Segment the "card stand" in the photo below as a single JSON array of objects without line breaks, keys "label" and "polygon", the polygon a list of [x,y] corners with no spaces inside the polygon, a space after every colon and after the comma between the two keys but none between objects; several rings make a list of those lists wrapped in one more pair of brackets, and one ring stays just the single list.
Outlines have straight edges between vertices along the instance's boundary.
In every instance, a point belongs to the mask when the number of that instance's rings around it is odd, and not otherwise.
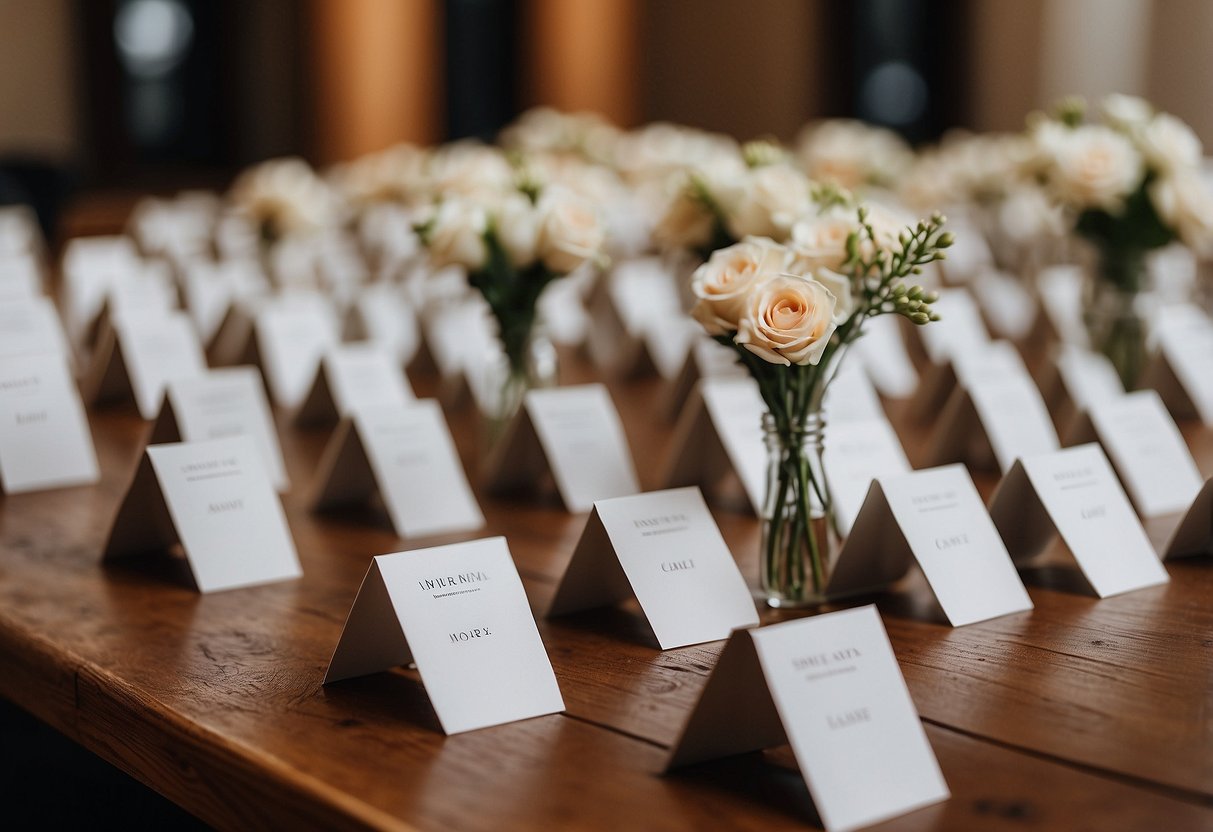
[{"label": "card stand", "polygon": [[1163,549],[1164,557],[1168,559],[1195,556],[1213,556],[1213,478],[1209,478],[1204,484],[1201,490],[1183,517]]}]

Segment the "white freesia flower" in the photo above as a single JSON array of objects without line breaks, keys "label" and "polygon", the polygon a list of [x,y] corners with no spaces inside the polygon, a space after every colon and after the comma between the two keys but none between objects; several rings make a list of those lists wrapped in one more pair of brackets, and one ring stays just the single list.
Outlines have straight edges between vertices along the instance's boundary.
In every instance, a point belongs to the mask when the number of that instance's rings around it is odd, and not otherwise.
[{"label": "white freesia flower", "polygon": [[430,219],[427,235],[427,245],[432,263],[438,269],[455,264],[473,271],[483,268],[487,259],[487,248],[484,237],[488,227],[488,214],[482,205],[459,199],[448,199],[437,205]]},{"label": "white freesia flower", "polygon": [[592,203],[568,191],[552,189],[544,193],[539,206],[541,215],[540,228],[536,246],[537,255],[550,270],[559,274],[565,274],[573,271],[587,261],[600,257],[606,240],[606,229],[602,218]]},{"label": "white freesia flower", "polygon": [[1047,135],[1052,152],[1050,183],[1056,196],[1064,202],[1081,210],[1091,208],[1116,211],[1130,193],[1139,186],[1143,176],[1143,160],[1128,138],[1106,127],[1095,125],[1087,125],[1065,130],[1064,135],[1049,131]]},{"label": "white freesia flower", "polygon": [[1189,126],[1173,115],[1162,113],[1154,117],[1141,131],[1141,142],[1142,150],[1151,166],[1158,171],[1170,172],[1194,168],[1200,165],[1202,158],[1202,146],[1199,139]]},{"label": "white freesia flower", "polygon": [[708,261],[697,268],[692,277],[692,291],[697,300],[690,314],[712,335],[722,335],[736,330],[749,293],[760,274],[783,272],[788,266],[789,252],[785,248],[766,238],[747,238],[741,242],[713,252]]},{"label": "white freesia flower", "polygon": [[768,362],[783,365],[814,365],[818,363],[837,326],[835,296],[824,284],[811,277],[768,273],[758,278],[758,284],[749,292],[734,341]]},{"label": "white freesia flower", "polygon": [[1190,170],[1160,177],[1151,184],[1149,194],[1152,202],[1161,219],[1174,230],[1183,242],[1198,252],[1207,252],[1213,245],[1213,195],[1198,171]]}]

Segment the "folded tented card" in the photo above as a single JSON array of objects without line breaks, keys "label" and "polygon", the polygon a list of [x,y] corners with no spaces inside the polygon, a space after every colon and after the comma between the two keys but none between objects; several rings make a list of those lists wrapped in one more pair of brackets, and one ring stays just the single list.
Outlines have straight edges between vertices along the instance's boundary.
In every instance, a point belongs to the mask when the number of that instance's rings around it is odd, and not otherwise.
[{"label": "folded tented card", "polygon": [[952,465],[874,481],[837,559],[827,587],[828,594],[847,595],[883,588],[904,576],[914,562],[918,563],[949,622],[955,627],[1033,608],[1031,601],[964,465]]},{"label": "folded tented card", "polygon": [[932,438],[929,458],[935,464],[963,461],[981,465],[986,447],[990,449],[1000,470],[1007,471],[1016,458],[1057,449],[1060,445],[1056,431],[1042,397],[1031,377],[1024,373],[1012,373],[955,388],[940,416]]},{"label": "folded tented card", "polygon": [[62,354],[40,354],[0,357],[0,487],[9,494],[96,482],[99,477],[98,465],[86,415],[66,360]]},{"label": "folded tented card", "polygon": [[1213,556],[1213,478],[1207,480],[1163,549],[1165,557],[1170,558],[1204,554]]},{"label": "folded tented card", "polygon": [[493,538],[375,557],[354,601],[324,680],[326,684],[414,663],[444,732],[453,734],[564,711],[564,703],[521,582],[503,537]]},{"label": "folded tented card", "polygon": [[168,384],[164,404],[153,428],[150,442],[154,444],[182,441],[195,442],[241,435],[251,436],[259,451],[266,470],[277,491],[287,491],[289,483],[281,450],[260,372],[254,367],[233,367],[213,370],[192,378],[173,381]]},{"label": "folded tented card", "polygon": [[310,389],[296,415],[296,422],[303,425],[333,425],[343,417],[365,408],[385,406],[403,407],[415,398],[396,356],[386,347],[368,342],[337,345],[324,354]]},{"label": "folded tented card", "polygon": [[1083,320],[1083,288],[1085,281],[1081,266],[1059,265],[1044,268],[1038,274],[1037,283],[1041,304],[1041,313],[1038,325],[1043,330],[1042,337],[1050,332],[1055,339],[1085,346],[1089,343],[1086,334],[1087,330]]},{"label": "folded tented card", "polygon": [[1085,413],[1067,436],[1070,445],[1098,440],[1104,447],[1138,512],[1146,518],[1182,512],[1188,508],[1201,486],[1202,479],[1190,452],[1178,428],[1155,391],[1143,390],[1097,404]]},{"label": "folded tented card", "polygon": [[153,420],[159,411],[167,382],[199,376],[206,370],[206,361],[191,323],[185,313],[174,312],[156,316],[141,316],[128,318],[105,330],[82,383],[90,401],[103,402],[132,396],[143,419]]},{"label": "folded tented card", "polygon": [[1031,333],[1038,311],[1037,300],[1020,279],[1013,275],[993,269],[983,269],[974,280],[974,291],[980,306],[994,333],[1001,337],[1017,340],[1025,338]]},{"label": "folded tented card", "polygon": [[948,799],[949,791],[911,699],[887,635],[874,606],[866,606],[733,633],[672,749],[667,769],[789,743],[826,832],[845,832]]},{"label": "folded tented card", "polygon": [[823,404],[824,414],[830,427],[850,422],[885,419],[886,415],[874,386],[858,362],[842,363],[827,388]]},{"label": "folded tented card", "polygon": [[1118,399],[1125,394],[1124,387],[1114,367],[1106,356],[1076,344],[1062,344],[1054,359],[1056,371],[1062,387],[1076,410],[1086,410],[1107,401]]},{"label": "folded tented card", "polygon": [[1164,583],[1169,579],[1099,444],[1087,444],[1046,454],[1021,458],[1003,479],[992,499],[990,513],[1014,561],[1028,560],[1041,552],[1056,535],[1061,536],[1096,594],[1103,597]]},{"label": "folded tented card", "polygon": [[597,501],[555,595],[549,614],[558,615],[613,604],[635,596],[663,650],[726,638],[734,628],[756,626],[759,622],[752,596],[697,487],[689,487]]},{"label": "folded tented card", "polygon": [[829,436],[823,455],[824,472],[834,504],[835,517],[840,533],[845,536],[849,533],[873,480],[883,476],[894,476],[912,471],[896,433],[888,420],[881,418],[831,424],[828,429]]},{"label": "folded tented card", "polygon": [[940,292],[938,301],[932,307],[940,316],[940,320],[931,326],[916,328],[928,358],[934,363],[943,363],[964,352],[982,346],[990,340],[973,296],[966,289],[951,289]]},{"label": "folded tented card", "polygon": [[866,320],[863,336],[854,342],[854,349],[873,383],[880,393],[888,397],[897,399],[911,397],[918,386],[919,378],[905,345],[898,316],[879,316]]},{"label": "folded tented card", "polygon": [[588,512],[597,500],[638,493],[640,489],[632,458],[622,424],[607,389],[600,384],[528,391],[518,415],[507,429],[487,466],[487,481],[496,491],[531,485],[549,471],[565,506],[571,513]]},{"label": "folded tented card", "polygon": [[53,303],[48,297],[25,297],[4,299],[0,306],[0,356],[41,353],[57,353],[70,358],[72,353]]},{"label": "folded tented card", "polygon": [[326,300],[321,296],[308,293],[283,295],[257,310],[255,321],[255,338],[249,342],[255,353],[242,356],[247,362],[259,364],[265,376],[271,397],[276,405],[289,408],[297,407],[307,393],[323,353],[339,341],[336,320]]},{"label": "folded tented card", "polygon": [[910,402],[908,417],[917,422],[935,421],[958,385],[967,388],[973,385],[1013,375],[1028,376],[1027,368],[1017,349],[1008,341],[1000,340],[975,345],[951,357],[942,364],[932,364],[925,368],[923,379]]},{"label": "folded tented card", "polygon": [[148,446],[137,470],[135,478],[118,511],[104,552],[107,561],[141,553],[166,552],[179,542],[199,591],[204,593],[297,578],[301,570],[282,507],[261,463],[261,456],[250,436],[238,436],[217,440]]},{"label": "folded tented card", "polygon": [[42,294],[42,277],[37,259],[31,254],[23,254],[14,255],[0,255],[0,299],[9,300],[36,297]]},{"label": "folded tented card", "polygon": [[416,317],[399,289],[392,284],[373,284],[358,295],[352,310],[352,333],[355,338],[364,338],[388,348],[396,357],[400,364],[411,362],[418,350],[421,337]]},{"label": "folded tented card", "polygon": [[377,491],[399,536],[406,538],[479,529],[485,522],[465,475],[439,404],[433,400],[421,400],[406,405],[364,408],[340,424],[329,443],[320,462],[313,504],[316,509],[362,503]]},{"label": "folded tented card", "polygon": [[1213,321],[1202,310],[1190,305],[1179,305],[1165,308],[1159,313],[1154,330],[1157,334],[1159,350],[1157,358],[1146,372],[1143,384],[1157,389],[1166,404],[1178,416],[1196,415],[1208,427],[1213,427]]}]

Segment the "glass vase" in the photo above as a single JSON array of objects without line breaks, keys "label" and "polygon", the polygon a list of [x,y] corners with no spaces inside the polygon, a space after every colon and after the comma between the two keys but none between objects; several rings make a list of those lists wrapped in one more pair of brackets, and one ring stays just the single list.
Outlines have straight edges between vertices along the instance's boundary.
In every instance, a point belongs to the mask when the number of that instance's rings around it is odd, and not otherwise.
[{"label": "glass vase", "polygon": [[1084,318],[1091,347],[1108,358],[1115,368],[1126,390],[1133,389],[1147,361],[1147,324],[1142,310],[1141,293],[1145,279],[1145,255],[1131,252],[1118,255],[1105,253],[1099,259],[1087,282],[1084,300]]},{"label": "glass vase", "polygon": [[763,429],[767,458],[766,492],[761,515],[761,588],[767,605],[774,608],[797,608],[817,605],[827,600],[825,590],[831,566],[840,545],[831,497],[824,477],[823,456],[825,437],[825,421],[821,412],[815,411],[798,421],[781,425],[770,413],[763,415]]},{"label": "glass vase", "polygon": [[520,409],[528,390],[554,387],[558,385],[559,364],[557,350],[545,330],[536,326],[513,356],[497,346],[486,359],[483,368],[483,387],[480,395],[481,409],[485,424],[484,437],[489,448],[493,446]]}]

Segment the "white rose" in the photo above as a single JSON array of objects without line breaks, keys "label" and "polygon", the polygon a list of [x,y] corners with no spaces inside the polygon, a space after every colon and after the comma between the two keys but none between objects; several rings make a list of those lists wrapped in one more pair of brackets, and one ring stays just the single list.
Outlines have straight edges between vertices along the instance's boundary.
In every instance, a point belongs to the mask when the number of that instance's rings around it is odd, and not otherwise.
[{"label": "white rose", "polygon": [[1179,119],[1169,114],[1164,113],[1156,116],[1142,129],[1141,138],[1142,150],[1150,164],[1157,170],[1164,172],[1171,172],[1199,166],[1202,159],[1202,146],[1199,139],[1189,126]]},{"label": "white rose", "polygon": [[1139,97],[1121,94],[1113,94],[1104,98],[1101,104],[1101,109],[1107,122],[1121,129],[1131,132],[1147,123],[1152,118],[1152,109],[1150,104],[1145,100]]},{"label": "white rose", "polygon": [[836,298],[824,284],[812,278],[781,274],[768,274],[752,289],[735,337],[736,342],[770,363],[785,365],[813,365],[818,363],[836,328]]},{"label": "white rose", "polygon": [[434,212],[428,232],[427,245],[432,263],[437,269],[452,265],[462,266],[473,271],[483,268],[487,259],[487,248],[484,238],[488,225],[488,216],[483,207],[463,200],[449,199],[439,205]]},{"label": "white rose", "polygon": [[687,188],[680,188],[668,202],[653,230],[653,238],[659,245],[677,248],[696,248],[710,242],[714,225],[714,214]]},{"label": "white rose", "polygon": [[1057,195],[1062,201],[1082,209],[1096,208],[1115,212],[1125,199],[1140,183],[1143,173],[1143,159],[1126,137],[1106,127],[1090,125],[1071,129],[1057,140],[1050,181]]},{"label": "white rose", "polygon": [[722,335],[736,330],[747,301],[748,295],[760,274],[781,272],[787,267],[788,251],[771,240],[760,238],[748,238],[742,242],[713,252],[708,261],[695,270],[692,276],[692,291],[697,300],[690,314],[712,335]]},{"label": "white rose", "polygon": [[809,184],[802,174],[784,165],[770,165],[751,170],[735,185],[732,196],[726,200],[728,226],[734,237],[763,236],[779,240],[786,239],[796,218],[805,212],[810,203]]},{"label": "white rose", "polygon": [[541,216],[526,197],[519,195],[503,202],[494,213],[497,240],[509,258],[512,265],[519,269],[524,269],[535,263]]},{"label": "white rose", "polygon": [[472,143],[457,143],[443,148],[435,153],[430,165],[430,178],[434,196],[441,198],[451,194],[467,197],[498,194],[513,187],[515,172],[501,150]]},{"label": "white rose", "polygon": [[859,227],[855,211],[849,210],[831,210],[819,215],[804,218],[793,226],[789,246],[794,256],[790,270],[795,273],[810,273],[819,267],[837,270],[841,268],[848,258],[846,245],[849,237]]},{"label": "white rose", "polygon": [[1161,219],[1174,230],[1183,242],[1198,252],[1206,252],[1213,243],[1213,195],[1197,171],[1181,171],[1171,175],[1160,177],[1151,184],[1149,194],[1152,202]]},{"label": "white rose", "polygon": [[549,269],[558,274],[565,274],[573,271],[587,261],[600,256],[606,236],[604,223],[592,203],[563,191],[549,191],[541,201],[539,208],[541,215],[540,229],[536,246],[537,255]]}]

